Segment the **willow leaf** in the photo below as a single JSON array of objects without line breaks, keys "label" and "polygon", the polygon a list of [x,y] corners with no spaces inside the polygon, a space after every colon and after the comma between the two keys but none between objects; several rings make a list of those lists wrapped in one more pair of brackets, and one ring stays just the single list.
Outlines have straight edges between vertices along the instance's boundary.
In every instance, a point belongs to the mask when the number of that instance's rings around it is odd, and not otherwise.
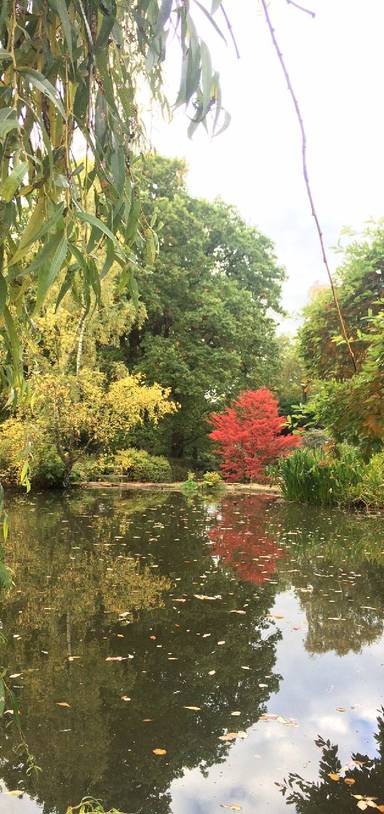
[{"label": "willow leaf", "polygon": [[38,279],[37,295],[35,307],[35,311],[38,311],[42,304],[50,288],[56,279],[66,258],[68,243],[66,236],[62,236],[62,237],[51,260],[49,261],[39,270]]},{"label": "willow leaf", "polygon": [[72,52],[72,32],[70,19],[68,13],[67,6],[65,0],[48,0],[50,6],[53,10],[60,18],[61,23],[71,61],[73,57]]},{"label": "willow leaf", "polygon": [[104,234],[115,244],[118,242],[115,236],[107,226],[97,217],[80,209],[79,208],[76,212],[77,217],[82,221],[94,227]]},{"label": "willow leaf", "polygon": [[18,72],[38,90],[49,98],[59,111],[64,119],[66,119],[65,111],[59,94],[57,90],[45,76],[36,70],[23,65],[22,67],[18,67]]},{"label": "willow leaf", "polygon": [[21,162],[15,166],[11,173],[9,174],[0,186],[0,197],[7,202],[11,201],[23,178],[28,168],[28,162]]}]

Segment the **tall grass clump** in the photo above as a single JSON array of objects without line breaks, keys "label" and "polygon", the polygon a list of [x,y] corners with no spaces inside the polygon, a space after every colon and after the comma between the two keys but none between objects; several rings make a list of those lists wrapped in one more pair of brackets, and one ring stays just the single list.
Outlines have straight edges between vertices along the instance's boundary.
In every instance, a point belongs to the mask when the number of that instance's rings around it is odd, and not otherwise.
[{"label": "tall grass clump", "polygon": [[365,467],[362,476],[361,481],[352,488],[351,493],[351,502],[356,504],[365,506],[368,509],[380,509],[384,508],[384,451],[374,454]]},{"label": "tall grass clump", "polygon": [[365,467],[357,449],[347,444],[342,444],[330,450],[300,448],[281,462],[281,468],[282,490],[285,497],[289,500],[314,504],[322,506],[331,506],[348,502],[351,490],[361,482]]}]

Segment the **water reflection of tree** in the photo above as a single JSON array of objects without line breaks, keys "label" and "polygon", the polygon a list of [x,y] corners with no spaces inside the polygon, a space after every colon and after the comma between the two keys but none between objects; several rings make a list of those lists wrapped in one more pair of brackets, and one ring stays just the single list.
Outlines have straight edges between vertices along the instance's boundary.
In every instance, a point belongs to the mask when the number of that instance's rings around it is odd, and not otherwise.
[{"label": "water reflection of tree", "polygon": [[[339,747],[319,738],[316,742],[322,751],[319,767],[319,779],[315,781],[308,781],[296,774],[291,773],[281,786],[287,804],[294,805],[297,814],[355,814],[360,810],[374,810],[384,811],[384,724],[383,709],[377,719],[378,730],[375,736],[379,756],[373,758],[359,753],[354,753],[347,769],[343,768],[343,764],[339,756]],[[375,805],[371,807],[368,801],[373,798]],[[361,800],[361,806],[356,807]]]},{"label": "water reflection of tree", "polygon": [[280,585],[294,588],[307,618],[308,628],[306,647],[309,652],[322,653],[333,650],[340,656],[350,652],[359,652],[361,648],[373,642],[383,633],[384,599],[382,588],[384,576],[384,552],[383,541],[384,524],[382,519],[364,517],[334,510],[330,512],[279,502],[267,521],[267,532],[286,548],[286,557],[279,571]]},{"label": "water reflection of tree", "polygon": [[224,499],[220,507],[220,516],[215,525],[209,530],[209,536],[214,545],[211,552],[213,556],[219,557],[222,564],[233,568],[240,579],[260,585],[272,577],[276,571],[277,561],[284,556],[284,550],[279,545],[277,541],[267,533],[266,528],[267,519],[266,508],[268,504],[265,497],[252,495],[238,500]]},{"label": "water reflection of tree", "polygon": [[[20,513],[15,556],[22,593],[10,601],[4,610],[5,627],[22,638],[9,638],[6,655],[13,674],[23,673],[13,681],[20,702],[25,736],[42,770],[35,789],[16,750],[16,734],[11,726],[0,742],[2,774],[9,788],[25,787],[43,806],[45,812],[61,811],[88,792],[124,810],[166,814],[169,810],[169,785],[186,768],[207,767],[224,759],[232,745],[218,739],[227,730],[244,730],[261,716],[271,692],[277,691],[278,677],[273,675],[277,636],[266,619],[274,598],[274,587],[268,584],[256,591],[215,564],[207,536],[207,512],[200,502],[187,506],[179,495],[160,504],[141,506],[127,517],[120,503],[114,508],[108,498],[87,499],[85,511],[77,497],[76,507],[49,502],[28,506]],[[96,594],[100,564],[108,568],[121,567],[119,556],[132,556],[141,567],[131,573],[143,576],[145,562],[155,575],[151,588],[158,591],[164,577],[174,585],[163,608],[154,610],[146,600],[144,582],[131,583],[126,609],[132,614],[124,625],[105,611],[105,595]],[[67,609],[71,608],[71,656],[68,660],[68,624]],[[44,611],[42,602],[47,585],[51,595],[45,605],[55,610]],[[166,748],[166,757],[154,757],[153,748]],[[198,600],[193,594],[223,597],[216,600]],[[106,661],[106,657],[123,657],[126,661]],[[199,706],[201,711],[186,710],[184,706]],[[105,549],[116,537],[124,539]],[[241,716],[231,717],[231,711],[239,711]],[[94,546],[102,536],[103,546]],[[29,606],[30,613],[18,613]],[[70,707],[56,706],[63,701]]]}]

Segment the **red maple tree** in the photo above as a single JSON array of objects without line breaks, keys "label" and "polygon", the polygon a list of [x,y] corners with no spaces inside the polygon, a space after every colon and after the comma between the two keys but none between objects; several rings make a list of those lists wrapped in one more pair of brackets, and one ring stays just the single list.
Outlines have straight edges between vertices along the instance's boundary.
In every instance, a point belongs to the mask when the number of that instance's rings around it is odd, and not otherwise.
[{"label": "red maple tree", "polygon": [[224,478],[229,481],[266,481],[265,467],[276,461],[278,457],[286,455],[300,444],[300,436],[289,434],[282,435],[282,431],[286,424],[286,418],[278,415],[278,402],[268,388],[261,388],[255,391],[243,391],[238,399],[221,414],[211,413],[210,422],[214,428],[209,437],[219,444],[216,452],[222,458],[221,467]]}]

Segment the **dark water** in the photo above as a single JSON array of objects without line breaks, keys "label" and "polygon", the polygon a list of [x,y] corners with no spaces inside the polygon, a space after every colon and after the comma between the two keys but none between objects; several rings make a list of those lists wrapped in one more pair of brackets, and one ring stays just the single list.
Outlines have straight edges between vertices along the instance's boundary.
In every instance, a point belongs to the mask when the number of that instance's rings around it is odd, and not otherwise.
[{"label": "dark water", "polygon": [[[15,588],[1,609],[6,640],[1,656],[20,707],[23,736],[41,772],[28,774],[28,756],[10,711],[6,712],[0,737],[0,812],[9,814],[61,813],[88,794],[131,814],[213,814],[223,809],[255,814],[292,812],[359,812],[358,803],[384,805],[384,730],[379,713],[384,697],[384,520],[323,512],[260,496],[232,496],[206,502],[176,494],[126,493],[122,496],[78,491],[70,495],[38,495],[14,499],[9,508],[12,533],[7,556],[14,573]],[[278,785],[295,771],[310,784],[296,791],[290,808]],[[331,742],[322,749],[314,743],[318,735]],[[23,790],[21,797],[5,792]]]}]

